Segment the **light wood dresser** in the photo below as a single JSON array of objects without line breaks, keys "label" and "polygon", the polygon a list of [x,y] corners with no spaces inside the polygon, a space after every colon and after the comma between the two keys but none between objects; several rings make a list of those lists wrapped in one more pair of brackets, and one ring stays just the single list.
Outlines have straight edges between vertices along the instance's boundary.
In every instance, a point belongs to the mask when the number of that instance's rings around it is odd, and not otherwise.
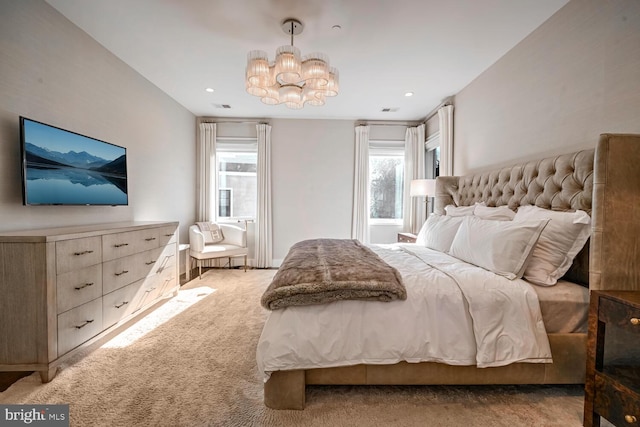
[{"label": "light wood dresser", "polygon": [[124,222],[71,227],[0,233],[0,371],[39,371],[43,382],[48,382],[53,378],[60,363],[82,350],[105,341],[162,300],[176,294],[179,285],[178,274],[178,222]]}]

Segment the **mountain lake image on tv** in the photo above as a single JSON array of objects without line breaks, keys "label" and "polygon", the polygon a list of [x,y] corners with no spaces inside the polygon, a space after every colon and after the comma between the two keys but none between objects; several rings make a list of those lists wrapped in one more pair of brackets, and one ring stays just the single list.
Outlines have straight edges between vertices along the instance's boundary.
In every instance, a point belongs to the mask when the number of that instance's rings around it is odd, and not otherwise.
[{"label": "mountain lake image on tv", "polygon": [[128,205],[127,186],[126,153],[125,148],[22,117],[20,118],[23,168],[23,193],[25,205]]}]

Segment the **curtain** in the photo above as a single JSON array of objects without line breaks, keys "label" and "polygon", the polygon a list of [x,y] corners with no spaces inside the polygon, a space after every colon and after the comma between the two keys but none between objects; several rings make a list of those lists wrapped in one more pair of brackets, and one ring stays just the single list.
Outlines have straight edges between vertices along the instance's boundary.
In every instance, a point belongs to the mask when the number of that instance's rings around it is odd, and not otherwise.
[{"label": "curtain", "polygon": [[216,156],[216,123],[200,123],[200,132],[197,150],[197,194],[196,221],[214,221],[216,217],[216,199],[215,195],[217,190]]},{"label": "curtain", "polygon": [[403,216],[403,230],[408,231],[413,233],[417,233],[425,220],[426,208],[425,199],[410,197],[410,187],[412,179],[425,179],[425,126],[423,124],[416,127],[407,128],[405,135],[405,173],[403,201],[405,208]]},{"label": "curtain", "polygon": [[453,174],[453,105],[448,105],[438,109],[440,137],[440,168],[439,172],[440,176],[452,176]]},{"label": "curtain", "polygon": [[369,141],[369,126],[362,126],[355,127],[355,161],[354,192],[351,237],[365,244],[369,243]]},{"label": "curtain", "polygon": [[272,266],[272,232],[271,179],[271,126],[267,124],[257,124],[258,143],[257,166],[257,190],[258,203],[256,215],[255,236],[255,260],[257,268],[267,268]]}]

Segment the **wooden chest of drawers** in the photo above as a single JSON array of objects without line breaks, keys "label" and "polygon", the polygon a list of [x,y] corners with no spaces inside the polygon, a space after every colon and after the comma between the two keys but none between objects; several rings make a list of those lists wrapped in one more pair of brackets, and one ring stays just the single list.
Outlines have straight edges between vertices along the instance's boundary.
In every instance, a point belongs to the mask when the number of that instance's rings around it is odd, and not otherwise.
[{"label": "wooden chest of drawers", "polygon": [[33,370],[39,371],[44,382],[51,380],[58,365],[81,349],[105,339],[122,328],[125,324],[166,297],[175,295],[178,287],[177,242],[178,222],[129,222],[100,225],[4,233],[0,236],[0,371]]},{"label": "wooden chest of drawers", "polygon": [[585,395],[584,426],[599,426],[601,416],[617,426],[640,426],[640,349],[640,292],[630,291],[592,291],[589,318],[589,327]]}]

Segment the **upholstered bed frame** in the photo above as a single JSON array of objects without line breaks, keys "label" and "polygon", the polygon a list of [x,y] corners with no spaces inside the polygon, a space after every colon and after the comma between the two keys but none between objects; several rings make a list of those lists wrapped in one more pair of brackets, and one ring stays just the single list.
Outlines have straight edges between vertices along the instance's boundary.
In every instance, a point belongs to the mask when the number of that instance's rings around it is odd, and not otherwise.
[{"label": "upholstered bed frame", "polygon": [[[555,210],[584,210],[592,215],[592,232],[589,244],[577,257],[572,268],[564,278],[594,289],[640,290],[640,208],[640,135],[602,134],[596,148],[522,164],[490,172],[459,177],[439,177],[436,184],[435,213],[444,213],[444,206],[451,204],[462,206],[484,201],[489,206],[507,205],[514,210],[519,206],[533,204],[543,208]],[[305,385],[312,385],[426,385],[499,384],[584,384],[585,374],[587,337],[585,333],[548,334],[553,357],[553,364],[518,363],[496,368],[477,368],[473,366],[452,366],[433,362],[415,363],[402,362],[394,365],[359,365],[344,367],[273,372],[264,387],[264,405],[276,409],[303,409],[305,405]]]}]

